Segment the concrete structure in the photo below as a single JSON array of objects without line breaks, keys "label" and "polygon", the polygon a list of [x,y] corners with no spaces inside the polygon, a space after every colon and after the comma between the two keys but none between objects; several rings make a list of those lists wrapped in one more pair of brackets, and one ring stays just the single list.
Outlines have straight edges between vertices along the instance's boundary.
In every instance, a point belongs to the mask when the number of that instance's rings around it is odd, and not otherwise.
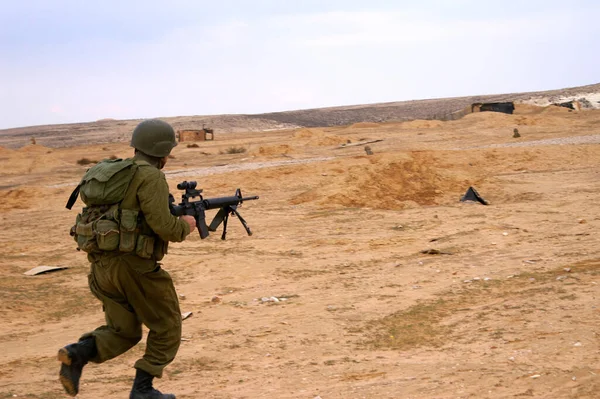
[{"label": "concrete structure", "polygon": [[203,141],[214,140],[214,133],[213,129],[205,128],[200,129],[183,129],[177,131],[178,141],[181,142],[186,142]]}]

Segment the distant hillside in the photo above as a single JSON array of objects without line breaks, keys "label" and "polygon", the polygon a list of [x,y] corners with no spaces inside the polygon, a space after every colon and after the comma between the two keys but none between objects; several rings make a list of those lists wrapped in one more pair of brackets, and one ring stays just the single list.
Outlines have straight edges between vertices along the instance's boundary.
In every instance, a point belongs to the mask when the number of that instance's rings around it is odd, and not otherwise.
[{"label": "distant hillside", "polygon": [[[301,110],[248,115],[185,116],[161,118],[172,124],[175,129],[189,129],[200,128],[204,125],[215,129],[215,136],[232,132],[278,130],[287,128],[348,125],[359,122],[379,122],[421,119],[446,119],[452,114],[476,102],[515,101],[542,105],[574,99],[584,98],[586,107],[600,108],[600,83],[591,85],[549,91],[449,98],[407,101]],[[33,137],[38,144],[50,147],[66,147],[89,143],[103,143],[125,141],[129,139],[131,132],[140,120],[117,120],[107,118],[95,122],[37,126],[0,130],[0,147],[17,148],[30,143]]]}]

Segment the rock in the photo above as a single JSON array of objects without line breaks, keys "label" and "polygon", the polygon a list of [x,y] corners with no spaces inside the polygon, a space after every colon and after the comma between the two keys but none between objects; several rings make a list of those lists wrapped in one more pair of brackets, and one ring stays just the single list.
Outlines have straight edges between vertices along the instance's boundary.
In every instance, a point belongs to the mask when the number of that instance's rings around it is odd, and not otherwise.
[{"label": "rock", "polygon": [[573,346],[578,347],[580,347],[584,345],[580,342],[576,342]]},{"label": "rock", "polygon": [[571,272],[571,268],[564,268],[563,270],[568,273]]},{"label": "rock", "polygon": [[186,298],[187,297],[183,294],[180,294],[179,297],[181,300],[185,300]]},{"label": "rock", "polygon": [[214,303],[219,303],[223,300],[218,296],[214,296],[211,298],[211,302]]},{"label": "rock", "polygon": [[539,378],[542,376],[538,374],[532,376],[529,378],[535,379]]},{"label": "rock", "polygon": [[191,312],[184,312],[186,313],[182,313],[182,320],[184,320],[190,317],[193,313]]},{"label": "rock", "polygon": [[507,232],[503,232],[502,235],[504,236],[508,236],[508,233]]}]

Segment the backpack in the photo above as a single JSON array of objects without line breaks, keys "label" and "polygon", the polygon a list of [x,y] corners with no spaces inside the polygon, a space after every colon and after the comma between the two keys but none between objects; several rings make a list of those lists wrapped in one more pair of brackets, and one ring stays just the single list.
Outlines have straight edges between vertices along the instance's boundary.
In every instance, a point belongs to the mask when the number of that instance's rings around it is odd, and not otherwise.
[{"label": "backpack", "polygon": [[90,253],[98,253],[119,250],[125,252],[132,252],[136,250],[138,219],[138,210],[121,209],[121,203],[125,197],[130,184],[138,168],[138,163],[145,163],[131,159],[115,159],[113,160],[103,160],[87,170],[81,181],[71,195],[66,205],[67,209],[71,209],[79,195],[86,206],[77,216],[75,223],[70,230],[70,234],[77,243],[78,249]]}]

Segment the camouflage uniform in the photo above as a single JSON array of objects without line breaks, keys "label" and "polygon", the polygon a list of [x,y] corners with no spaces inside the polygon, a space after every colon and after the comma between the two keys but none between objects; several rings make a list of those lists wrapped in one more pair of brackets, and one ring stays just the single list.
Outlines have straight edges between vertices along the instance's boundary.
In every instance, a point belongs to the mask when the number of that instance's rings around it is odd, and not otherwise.
[{"label": "camouflage uniform", "polygon": [[94,336],[98,354],[89,361],[100,363],[120,355],[136,345],[142,337],[142,323],[150,330],[148,337],[144,356],[136,362],[135,367],[157,377],[161,377],[163,369],[173,360],[179,348],[181,336],[181,314],[177,296],[171,277],[158,263],[166,251],[169,241],[178,242],[183,241],[190,232],[189,224],[171,215],[168,206],[168,187],[164,173],[155,166],[151,165],[152,159],[138,152],[133,159],[141,162],[122,203],[123,209],[139,209],[143,215],[143,225],[147,233],[156,235],[154,255],[149,259],[144,259],[132,253],[128,254],[117,251],[98,254],[87,254],[92,267],[88,277],[90,290],[102,303],[105,314],[106,324],[82,336],[81,340]]}]

